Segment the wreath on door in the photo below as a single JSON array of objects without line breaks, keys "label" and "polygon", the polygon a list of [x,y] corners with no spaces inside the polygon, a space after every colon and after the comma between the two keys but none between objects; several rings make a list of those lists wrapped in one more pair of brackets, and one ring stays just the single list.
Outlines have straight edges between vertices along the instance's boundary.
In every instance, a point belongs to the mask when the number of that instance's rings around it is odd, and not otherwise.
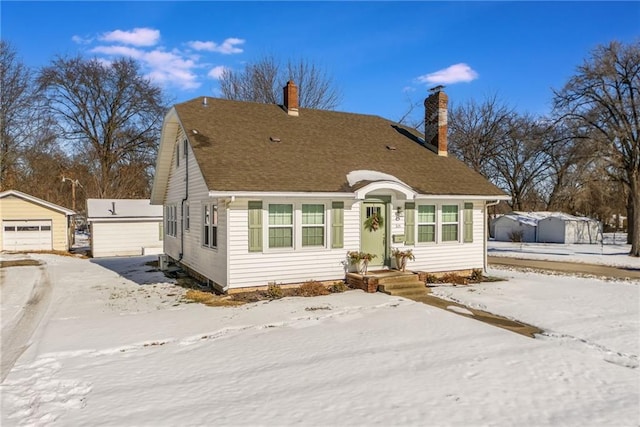
[{"label": "wreath on door", "polygon": [[365,220],[364,225],[365,229],[371,232],[377,231],[379,228],[384,226],[384,219],[379,213],[375,212]]}]

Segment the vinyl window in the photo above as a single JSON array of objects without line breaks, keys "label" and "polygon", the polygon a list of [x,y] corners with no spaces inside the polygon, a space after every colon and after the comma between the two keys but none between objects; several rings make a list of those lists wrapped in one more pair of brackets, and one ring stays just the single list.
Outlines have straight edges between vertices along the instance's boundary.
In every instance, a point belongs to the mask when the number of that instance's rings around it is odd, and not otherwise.
[{"label": "vinyl window", "polygon": [[436,205],[418,205],[418,243],[432,242],[436,241]]},{"label": "vinyl window", "polygon": [[268,219],[268,236],[269,248],[289,248],[293,247],[293,206],[290,204],[269,204]]},{"label": "vinyl window", "polygon": [[302,246],[324,246],[325,242],[325,212],[323,204],[302,204]]},{"label": "vinyl window", "polygon": [[459,214],[458,205],[442,205],[442,241],[446,242],[459,241]]}]

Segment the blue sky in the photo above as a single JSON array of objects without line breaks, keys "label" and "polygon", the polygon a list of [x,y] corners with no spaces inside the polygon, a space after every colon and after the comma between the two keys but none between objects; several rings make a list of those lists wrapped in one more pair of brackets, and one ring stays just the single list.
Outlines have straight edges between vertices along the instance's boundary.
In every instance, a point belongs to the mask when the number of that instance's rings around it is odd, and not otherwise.
[{"label": "blue sky", "polygon": [[407,110],[407,99],[422,99],[435,84],[444,84],[453,105],[494,95],[520,111],[538,115],[548,113],[552,95],[551,88],[560,88],[575,71],[595,46],[616,40],[628,43],[640,39],[640,2],[347,2],[189,2],[5,1],[0,4],[2,38],[12,44],[24,62],[31,67],[45,66],[56,55],[76,55],[95,56],[108,60],[119,54],[131,55],[139,61],[145,74],[162,86],[176,103],[198,96],[219,94],[217,77],[223,68],[240,69],[247,63],[268,54],[283,60],[304,58],[324,67],[344,94],[337,110],[379,115],[396,121]]}]

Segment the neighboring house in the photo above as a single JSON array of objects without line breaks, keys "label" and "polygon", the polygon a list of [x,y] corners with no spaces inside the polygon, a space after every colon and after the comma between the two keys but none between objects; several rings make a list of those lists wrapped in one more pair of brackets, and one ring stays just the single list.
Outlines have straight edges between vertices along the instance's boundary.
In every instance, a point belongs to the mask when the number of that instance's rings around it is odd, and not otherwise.
[{"label": "neighboring house", "polygon": [[71,245],[70,232],[71,221],[74,211],[27,194],[14,190],[0,192],[0,218],[2,225],[0,232],[0,251],[9,251],[51,250],[68,251]]},{"label": "neighboring house", "polygon": [[524,212],[513,212],[501,216],[493,220],[491,226],[494,230],[494,240],[499,241],[536,242],[537,236],[537,224],[539,218]]},{"label": "neighboring house", "polygon": [[548,212],[544,211],[532,212],[520,212],[516,211],[500,216],[493,221],[491,227],[495,228],[495,241],[514,241],[548,243],[595,243],[601,240],[602,236],[600,223],[596,220],[584,217],[575,216],[560,212]]},{"label": "neighboring house", "polygon": [[[201,97],[173,106],[164,119],[150,203],[164,206],[165,222],[164,252],[169,259],[221,291],[276,283],[285,284],[316,280],[325,281],[345,278],[347,251],[361,251],[374,254],[369,270],[393,267],[392,249],[412,249],[416,259],[408,263],[408,269],[431,272],[464,271],[484,268],[486,256],[486,206],[510,198],[481,176],[456,159],[447,156],[447,95],[437,87],[426,100],[426,141],[420,132],[377,116],[298,108],[297,87],[290,81],[284,89],[284,106]],[[373,218],[379,219],[377,227],[365,227]]]},{"label": "neighboring house", "polygon": [[87,199],[87,221],[89,225],[92,257],[144,255],[162,253],[163,225],[163,210],[161,206],[154,206],[150,204],[149,199]]},{"label": "neighboring house", "polygon": [[590,244],[602,241],[602,231],[599,221],[585,217],[579,217],[562,213],[556,213],[548,217],[538,221],[538,242],[543,243],[569,243]]}]

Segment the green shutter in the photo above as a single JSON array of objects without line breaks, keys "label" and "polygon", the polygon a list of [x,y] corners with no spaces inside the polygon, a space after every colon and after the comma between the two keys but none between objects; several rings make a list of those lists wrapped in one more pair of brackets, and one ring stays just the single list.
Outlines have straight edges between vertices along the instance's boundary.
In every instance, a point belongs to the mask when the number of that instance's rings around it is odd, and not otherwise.
[{"label": "green shutter", "polygon": [[344,202],[332,202],[332,248],[344,248]]},{"label": "green shutter", "polygon": [[415,245],[415,203],[411,203],[407,202],[405,205],[405,228],[404,232],[405,236],[405,244],[410,245]]},{"label": "green shutter", "polygon": [[473,242],[473,203],[465,203],[464,206],[464,219],[463,217],[464,222],[463,227],[464,225],[464,242],[469,243]]},{"label": "green shutter", "polygon": [[263,236],[262,223],[262,201],[248,201],[248,212],[249,252],[262,252],[262,240]]}]

